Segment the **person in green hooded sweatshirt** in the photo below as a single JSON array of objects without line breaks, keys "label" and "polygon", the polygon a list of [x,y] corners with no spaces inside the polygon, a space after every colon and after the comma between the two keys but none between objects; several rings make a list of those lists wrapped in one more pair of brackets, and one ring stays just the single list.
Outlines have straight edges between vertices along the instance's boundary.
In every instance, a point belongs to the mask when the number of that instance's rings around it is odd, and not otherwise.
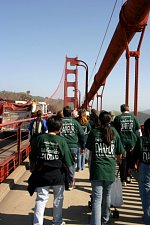
[{"label": "person in green hooded sweatshirt", "polygon": [[28,180],[28,184],[29,184],[27,189],[31,196],[32,196],[35,190],[37,193],[34,212],[33,225],[43,225],[43,220],[45,208],[49,198],[50,192],[51,187],[53,191],[53,218],[52,225],[56,225],[58,224],[63,225],[67,224],[62,220],[62,210],[64,194],[66,177],[66,172],[74,163],[73,159],[67,144],[63,137],[60,137],[59,134],[62,124],[61,120],[54,116],[51,117],[47,119],[47,123],[48,129],[48,133],[35,137],[32,143],[32,150],[29,156],[30,159],[35,165],[31,175]]},{"label": "person in green hooded sweatshirt", "polygon": [[129,106],[126,104],[122,104],[120,107],[121,114],[115,117],[114,122],[114,126],[118,132],[121,138],[121,140],[125,150],[125,154],[123,155],[122,162],[120,165],[120,175],[123,187],[124,186],[126,186],[128,181],[129,183],[133,180],[131,179],[132,177],[131,170],[134,169],[135,164],[134,157],[134,148],[136,144],[138,136],[141,136],[142,134],[140,127],[139,121],[138,120],[134,115],[134,114],[129,111]]},{"label": "person in green hooded sweatshirt", "polygon": [[90,154],[89,159],[91,161],[90,166],[90,178],[92,189],[92,213],[91,218],[90,225],[99,225],[108,224],[110,217],[111,193],[112,185],[115,180],[116,165],[116,161],[119,161],[124,151],[123,145],[122,145],[119,134],[113,126],[111,126],[111,117],[110,113],[106,111],[102,111],[99,116],[100,126],[94,129],[89,133],[88,138],[86,143],[86,147],[90,150]]},{"label": "person in green hooded sweatshirt", "polygon": [[62,117],[62,127],[60,133],[61,136],[63,136],[67,143],[69,147],[71,153],[74,159],[75,163],[72,167],[69,168],[70,174],[69,172],[70,185],[69,190],[71,190],[75,188],[75,172],[76,168],[77,154],[79,150],[79,146],[84,152],[85,146],[85,142],[84,131],[82,127],[78,121],[74,118],[72,118],[72,111],[70,106],[65,106],[63,109],[63,113],[64,117]]}]

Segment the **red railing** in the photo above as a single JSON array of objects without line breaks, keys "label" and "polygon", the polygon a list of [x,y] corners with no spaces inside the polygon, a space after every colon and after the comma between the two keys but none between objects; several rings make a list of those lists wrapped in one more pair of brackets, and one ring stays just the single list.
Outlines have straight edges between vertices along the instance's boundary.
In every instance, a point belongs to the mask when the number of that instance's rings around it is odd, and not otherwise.
[{"label": "red railing", "polygon": [[[4,124],[0,124],[0,183],[4,181],[29,155],[30,151],[30,143],[28,139],[28,129],[23,129],[21,128],[25,126],[25,123],[27,128],[27,126],[33,118],[28,118],[30,119],[25,119],[12,122],[8,122]],[[47,118],[47,115],[43,117]],[[3,131],[4,126],[5,128]],[[7,129],[8,126],[9,129]],[[12,128],[12,129],[9,128],[13,127]]]}]

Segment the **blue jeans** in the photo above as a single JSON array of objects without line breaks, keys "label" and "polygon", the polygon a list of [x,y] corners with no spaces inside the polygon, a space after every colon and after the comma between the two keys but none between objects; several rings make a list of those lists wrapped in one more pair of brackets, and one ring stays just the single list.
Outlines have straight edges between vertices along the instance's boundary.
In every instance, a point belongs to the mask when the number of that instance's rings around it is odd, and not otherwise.
[{"label": "blue jeans", "polygon": [[85,152],[81,154],[80,151],[82,149],[79,148],[77,156],[77,170],[83,170],[85,166],[86,152],[85,153],[86,150],[83,151]]},{"label": "blue jeans", "polygon": [[103,222],[105,223],[109,221],[110,213],[111,197],[111,193],[112,181],[93,181],[91,182],[92,186],[92,208],[91,223],[89,224],[94,225],[101,225],[101,222]]},{"label": "blue jeans", "polygon": [[75,181],[75,174],[77,159],[78,147],[74,148],[70,148],[70,151],[75,161],[75,164],[70,167],[69,168],[69,180],[71,181]]},{"label": "blue jeans", "polygon": [[140,193],[142,204],[143,209],[144,213],[144,221],[146,225],[149,225],[150,223],[150,165],[142,163],[140,163],[139,172],[139,185]]},{"label": "blue jeans", "polygon": [[[37,194],[37,196],[35,204],[34,214],[33,225],[43,225],[44,211],[45,211],[46,203],[48,202],[49,198],[49,194],[50,186],[46,186],[44,187],[40,187],[36,188]],[[52,186],[54,198],[53,203],[53,225],[60,225],[62,222],[62,214],[63,198],[64,189],[65,189],[64,185],[59,185],[55,186]]]}]

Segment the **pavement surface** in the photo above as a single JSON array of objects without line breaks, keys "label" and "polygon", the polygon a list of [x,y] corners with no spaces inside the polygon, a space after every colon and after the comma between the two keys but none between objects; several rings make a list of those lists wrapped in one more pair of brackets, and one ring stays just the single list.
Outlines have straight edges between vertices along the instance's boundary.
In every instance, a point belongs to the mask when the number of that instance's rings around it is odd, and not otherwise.
[{"label": "pavement surface", "polygon": [[[23,164],[16,169],[0,186],[0,225],[32,225],[34,208],[36,193],[31,197],[27,191],[27,181],[30,175],[30,171],[28,169],[28,159],[26,159]],[[76,188],[71,191],[65,191],[64,195],[63,214],[63,218],[67,225],[89,225],[90,221],[91,211],[88,205],[90,200],[91,186],[89,180],[89,171],[87,166],[84,171],[76,172]],[[132,183],[123,188],[123,199],[124,203],[121,207],[116,209],[119,211],[119,218],[112,218],[110,225],[118,224],[119,225],[139,225],[143,224],[142,219],[143,213],[141,205],[141,200],[139,195],[139,191],[137,179],[137,174],[135,174],[135,178]],[[47,205],[45,210],[44,225],[50,225],[52,220],[52,205],[53,197],[51,194]],[[112,213],[115,208],[111,208]]]}]

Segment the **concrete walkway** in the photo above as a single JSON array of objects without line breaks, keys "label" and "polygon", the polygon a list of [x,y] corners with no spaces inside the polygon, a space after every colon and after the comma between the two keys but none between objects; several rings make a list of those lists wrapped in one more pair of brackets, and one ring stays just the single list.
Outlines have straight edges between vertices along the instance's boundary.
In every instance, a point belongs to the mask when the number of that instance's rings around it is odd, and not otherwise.
[{"label": "concrete walkway", "polygon": [[[30,171],[25,169],[25,165],[29,162],[26,160],[23,165],[18,168],[18,170],[14,171],[3,184],[0,184],[0,194],[1,198],[0,207],[0,225],[32,225],[33,213],[35,201],[36,193],[31,198],[26,190],[27,186],[27,180],[30,175]],[[76,189],[69,191],[65,191],[64,197],[63,214],[63,218],[67,225],[79,225],[77,224],[85,225],[89,225],[91,212],[88,206],[88,201],[90,201],[90,197],[91,189],[89,179],[88,181],[89,174],[88,167],[83,171],[76,173]],[[133,183],[123,188],[123,195],[124,203],[121,208],[118,208],[120,215],[118,219],[112,219],[111,225],[115,224],[122,225],[139,225],[143,224],[142,219],[143,211],[142,213],[141,201],[139,195],[138,182],[134,179]],[[44,225],[50,225],[52,218],[52,194],[46,207],[45,214]]]}]

